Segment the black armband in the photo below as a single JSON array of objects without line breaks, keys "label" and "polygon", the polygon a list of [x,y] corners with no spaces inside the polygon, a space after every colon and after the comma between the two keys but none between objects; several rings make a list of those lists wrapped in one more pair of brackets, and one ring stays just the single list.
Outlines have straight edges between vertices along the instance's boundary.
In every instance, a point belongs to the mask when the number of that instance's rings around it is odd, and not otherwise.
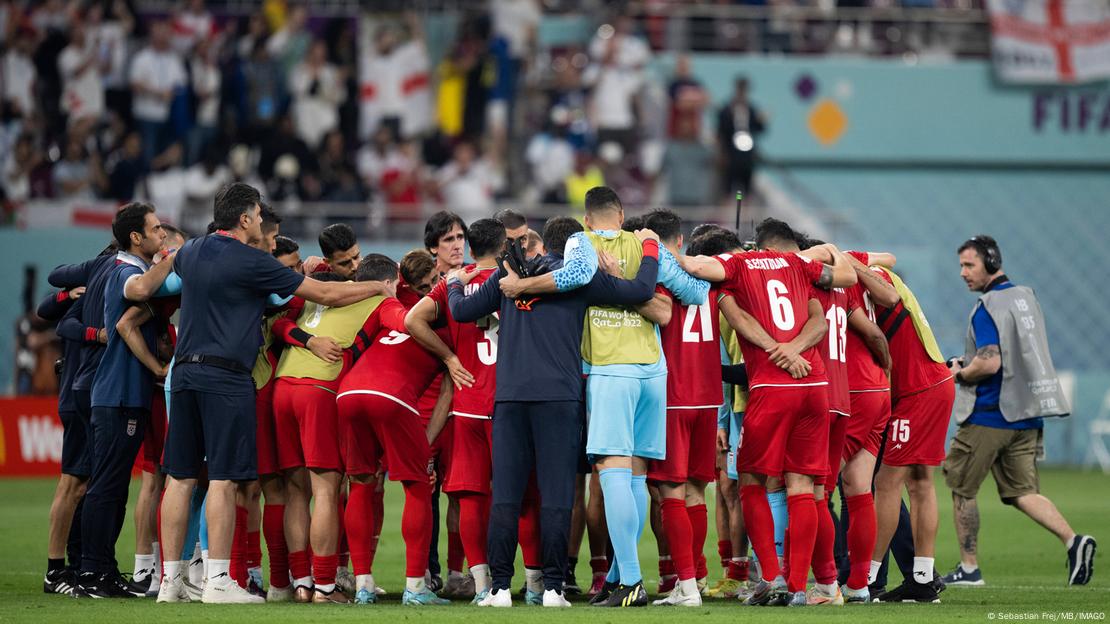
[{"label": "black armband", "polygon": [[745,364],[721,365],[722,377],[722,381],[737,386],[744,387],[748,387],[748,378]]},{"label": "black armband", "polygon": [[307,343],[313,336],[299,327],[295,327],[290,332],[290,337],[294,340],[299,342],[303,346],[307,347]]}]

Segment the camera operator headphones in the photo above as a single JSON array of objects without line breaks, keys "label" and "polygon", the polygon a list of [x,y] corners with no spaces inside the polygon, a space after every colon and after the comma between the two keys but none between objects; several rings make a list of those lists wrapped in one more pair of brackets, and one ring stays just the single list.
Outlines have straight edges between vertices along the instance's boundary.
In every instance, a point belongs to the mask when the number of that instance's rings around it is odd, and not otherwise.
[{"label": "camera operator headphones", "polygon": [[984,235],[976,235],[969,239],[968,243],[974,246],[979,252],[983,259],[985,271],[989,274],[994,274],[1001,268],[1002,262],[1001,253],[996,241],[991,237]]}]

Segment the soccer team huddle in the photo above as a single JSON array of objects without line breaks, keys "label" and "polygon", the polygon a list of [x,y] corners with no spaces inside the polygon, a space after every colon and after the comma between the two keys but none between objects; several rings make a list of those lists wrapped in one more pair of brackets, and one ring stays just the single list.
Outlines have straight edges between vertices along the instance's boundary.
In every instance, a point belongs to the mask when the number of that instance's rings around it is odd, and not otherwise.
[{"label": "soccer team huddle", "polygon": [[[56,313],[80,331],[61,375],[76,407],[59,406],[66,429],[63,473],[88,480],[86,500],[53,535],[46,590],[95,597],[157,596],[157,602],[280,602],[373,604],[386,592],[371,574],[384,521],[386,481],[403,485],[404,604],[433,606],[460,600],[487,607],[509,607],[517,543],[525,564],[524,603],[569,608],[569,597],[585,593],[594,607],[648,606],[637,550],[649,521],[660,551],[657,605],[701,606],[704,598],[738,599],[748,605],[800,606],[876,602],[939,602],[933,559],[937,514],[932,468],[941,464],[955,389],[923,312],[886,253],[840,250],[770,218],[759,224],[751,243],[721,225],[701,224],[686,238],[680,215],[662,208],[628,219],[615,192],[600,186],[587,193],[583,218],[553,217],[538,234],[511,209],[468,224],[451,212],[436,213],[426,223],[423,245],[397,260],[362,252],[350,226],[331,224],[318,235],[322,257],[301,258],[297,242],[280,235],[280,217],[246,184],[221,190],[207,236],[192,238],[158,221],[154,207],[137,203],[122,207],[113,225],[115,245],[90,262],[57,269],[50,279],[58,288],[86,288]],[[913,576],[892,590],[871,594],[898,520],[903,489],[909,494],[914,546]],[[136,572],[123,580],[113,555],[126,505],[126,478],[137,456],[144,474],[137,518]],[[705,488],[714,481],[721,579],[713,580],[704,552],[708,523]],[[841,486],[850,572],[844,583],[834,553],[837,531],[827,501]],[[447,493],[447,574],[438,572],[439,491]],[[588,536],[592,582],[578,586],[574,570],[583,537]],[[68,532],[69,568],[53,543]],[[268,588],[261,567],[263,542],[269,559]]]}]

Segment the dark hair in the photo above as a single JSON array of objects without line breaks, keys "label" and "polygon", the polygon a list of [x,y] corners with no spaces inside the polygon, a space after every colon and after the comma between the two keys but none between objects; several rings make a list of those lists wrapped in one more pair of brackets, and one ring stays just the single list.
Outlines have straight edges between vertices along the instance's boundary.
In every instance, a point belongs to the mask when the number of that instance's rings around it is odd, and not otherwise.
[{"label": "dark hair", "polygon": [[325,258],[330,257],[338,251],[345,251],[351,248],[357,244],[357,239],[353,230],[349,225],[341,223],[337,223],[328,226],[322,230],[318,238],[318,243]]},{"label": "dark hair", "polygon": [[724,253],[732,252],[742,247],[742,243],[736,232],[722,228],[707,232],[693,239],[689,245],[687,253],[693,255],[715,256]]},{"label": "dark hair", "polygon": [[262,201],[261,206],[260,216],[262,220],[262,230],[265,232],[271,232],[275,230],[283,220],[281,216],[274,210],[272,206]]},{"label": "dark hair", "polygon": [[559,216],[548,219],[543,229],[542,238],[546,251],[551,254],[562,255],[568,239],[574,234],[585,230],[580,222],[570,217]]},{"label": "dark hair", "polygon": [[470,249],[471,256],[475,258],[487,256],[500,253],[504,245],[506,238],[505,226],[500,222],[494,219],[484,218],[473,222],[466,231],[466,239]]},{"label": "dark hair", "polygon": [[515,229],[527,225],[527,219],[521,214],[511,209],[504,209],[497,212],[494,218],[506,229]]},{"label": "dark hair", "polygon": [[658,234],[661,241],[666,242],[676,242],[681,235],[682,219],[674,212],[663,208],[659,208],[649,212],[644,218],[645,226]]},{"label": "dark hair", "polygon": [[239,182],[235,182],[225,186],[217,192],[214,202],[214,221],[219,229],[234,229],[238,223],[240,216],[246,213],[261,203],[261,197],[259,191],[250,185]]},{"label": "dark hair", "polygon": [[386,255],[373,253],[363,257],[355,274],[355,281],[368,281],[377,280],[381,281],[390,280],[396,280],[398,275],[398,264]]},{"label": "dark hair", "polygon": [[441,238],[450,232],[454,225],[458,225],[462,229],[464,236],[467,231],[467,227],[464,221],[457,214],[446,211],[441,211],[434,214],[426,223],[424,233],[424,244],[426,248],[431,249],[437,247]]},{"label": "dark hair", "polygon": [[622,205],[618,195],[614,190],[606,186],[598,186],[588,190],[585,196],[585,211],[588,213],[598,212],[606,210],[614,210],[621,209]]},{"label": "dark hair", "polygon": [[692,231],[690,235],[691,238],[697,238],[712,231],[726,229],[715,223],[704,223],[695,227]]},{"label": "dark hair", "polygon": [[436,261],[434,257],[425,249],[415,249],[403,255],[400,265],[400,273],[402,277],[407,284],[414,284],[420,281],[435,269]]},{"label": "dark hair", "polygon": [[769,217],[765,219],[757,225],[755,232],[756,236],[755,240],[757,248],[764,249],[768,243],[779,241],[792,244],[800,244],[800,240],[804,240],[804,236],[799,235],[790,225],[783,221]]},{"label": "dark hair", "polygon": [[345,277],[333,272],[320,271],[312,273],[310,277],[318,281],[327,282],[342,282],[349,280]]},{"label": "dark hair", "polygon": [[215,221],[211,221],[206,227],[206,236],[214,233],[220,229]]},{"label": "dark hair", "polygon": [[143,202],[130,202],[119,209],[114,217],[112,225],[113,235],[121,251],[128,251],[131,246],[130,236],[131,232],[137,232],[145,238],[145,216],[156,211],[151,204]]},{"label": "dark hair", "polygon": [[645,218],[642,216],[633,216],[631,217],[627,217],[622,224],[621,229],[628,232],[634,232],[645,227]]},{"label": "dark hair", "polygon": [[1000,270],[1002,265],[1002,258],[1000,249],[996,240],[992,236],[980,234],[972,237],[966,241],[958,248],[957,253],[961,253],[967,249],[974,249],[982,260],[984,264],[984,268],[988,274],[993,274]]},{"label": "dark hair", "polygon": [[167,237],[176,236],[188,241],[189,235],[185,232],[179,228],[170,224],[164,223],[163,222],[162,227],[163,231],[167,234]]},{"label": "dark hair", "polygon": [[273,257],[279,257],[291,254],[299,251],[299,246],[297,242],[289,237],[280,235],[275,238],[275,248],[273,252]]},{"label": "dark hair", "polygon": [[803,239],[798,241],[799,249],[804,250],[809,249],[816,246],[825,244],[825,241],[816,238],[804,237]]}]

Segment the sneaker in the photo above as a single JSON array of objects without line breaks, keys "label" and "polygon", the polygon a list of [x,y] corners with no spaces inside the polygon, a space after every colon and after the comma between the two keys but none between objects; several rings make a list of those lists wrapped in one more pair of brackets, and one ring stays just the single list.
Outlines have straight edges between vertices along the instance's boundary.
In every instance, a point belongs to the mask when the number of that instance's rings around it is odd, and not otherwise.
[{"label": "sneaker", "polygon": [[611,594],[606,600],[598,603],[592,603],[593,606],[602,607],[618,608],[635,607],[645,607],[648,603],[648,596],[643,587],[642,580],[630,586],[621,584]]},{"label": "sneaker", "polygon": [[724,598],[735,597],[740,587],[740,581],[726,577],[720,580],[711,587],[709,587],[704,591],[703,596],[710,598]]},{"label": "sneaker", "polygon": [[977,568],[972,572],[966,572],[961,564],[957,564],[953,571],[941,578],[946,585],[969,586],[984,586],[985,582],[983,578],[981,569]]},{"label": "sneaker", "polygon": [[831,595],[819,589],[816,585],[806,592],[807,605],[816,606],[826,605],[829,606],[841,606],[845,604],[845,599],[838,585],[834,585],[834,590]]},{"label": "sneaker", "polygon": [[249,577],[246,590],[253,595],[258,596],[264,599],[267,597],[267,592],[262,587],[260,583],[253,577]]},{"label": "sneaker", "polygon": [[468,575],[450,575],[446,584],[440,593],[449,598],[470,599],[475,595],[474,582],[472,576]]},{"label": "sneaker", "polygon": [[671,606],[698,607],[702,606],[702,597],[700,591],[684,591],[681,581],[669,595],[661,599],[651,602],[655,606]]},{"label": "sneaker", "polygon": [[770,582],[761,579],[752,586],[751,592],[744,601],[744,604],[750,606],[773,606],[785,604],[790,595],[787,589],[784,578],[780,575]]},{"label": "sneaker", "polygon": [[182,584],[191,601],[198,602],[202,601],[204,587],[203,584],[199,586],[192,583],[186,578],[182,578]]},{"label": "sneaker", "polygon": [[543,592],[537,592],[530,589],[526,589],[525,594],[525,605],[530,606],[543,606]]},{"label": "sneaker", "polygon": [[505,589],[497,590],[495,589],[488,592],[484,592],[485,594],[481,601],[477,603],[477,606],[482,607],[507,608],[512,606],[511,591]]},{"label": "sneaker", "polygon": [[141,571],[140,575],[132,576],[129,580],[125,578],[129,589],[136,597],[145,597],[151,585],[153,574],[153,569]]},{"label": "sneaker", "polygon": [[364,588],[362,588],[357,590],[355,595],[354,604],[363,605],[374,604],[377,600],[377,595],[374,591]]},{"label": "sneaker", "polygon": [[274,603],[289,602],[293,601],[293,589],[291,585],[288,585],[284,587],[276,587],[271,585],[266,594],[266,601]]},{"label": "sneaker", "polygon": [[294,586],[293,593],[293,602],[301,604],[306,604],[311,603],[314,592],[313,587],[302,585]]},{"label": "sneaker", "polygon": [[404,592],[402,598],[402,605],[411,606],[442,606],[450,604],[450,600],[439,597],[428,588],[420,592],[414,592],[407,589]]},{"label": "sneaker", "polygon": [[373,592],[379,597],[388,595],[388,591],[379,585],[375,585]]},{"label": "sneaker", "polygon": [[699,594],[703,594],[706,590],[708,585],[708,577],[704,577],[696,579],[696,586]]},{"label": "sneaker", "polygon": [[874,601],[881,603],[909,602],[926,603],[941,603],[940,599],[935,587],[931,583],[925,584],[917,583],[913,581],[906,581],[898,587],[875,597]]},{"label": "sneaker", "polygon": [[441,576],[437,574],[431,574],[427,574],[425,579],[427,588],[433,593],[437,593],[445,587]]},{"label": "sneaker", "polygon": [[135,594],[131,591],[129,586],[117,570],[101,574],[82,573],[78,579],[78,585],[73,594],[78,597],[103,598],[136,598]]},{"label": "sneaker", "polygon": [[356,594],[356,580],[353,574],[349,568],[338,568],[335,578],[335,584],[338,589],[348,596]]},{"label": "sneaker", "polygon": [[349,604],[351,601],[343,591],[336,585],[334,589],[330,591],[325,591],[315,587],[312,599],[312,604]]},{"label": "sneaker", "polygon": [[491,591],[487,589],[480,592],[476,593],[475,597],[471,600],[471,605],[481,606],[480,602],[481,603],[486,599],[490,592]]},{"label": "sneaker", "polygon": [[556,608],[568,608],[572,606],[570,602],[565,598],[564,594],[554,590],[545,590],[543,594],[541,603],[543,607]]},{"label": "sneaker", "polygon": [[600,578],[600,587],[594,592],[589,602],[590,605],[595,605],[607,601],[612,594],[619,587],[619,583],[610,583],[606,581],[604,575],[595,578],[595,587]]},{"label": "sneaker", "polygon": [[846,604],[860,604],[870,602],[870,593],[868,588],[866,587],[856,590],[844,585],[841,589],[844,600]]},{"label": "sneaker", "polygon": [[662,595],[671,593],[678,581],[678,577],[677,574],[671,574],[667,575],[664,575],[660,578],[657,589],[657,594]]},{"label": "sneaker", "polygon": [[174,603],[191,602],[191,598],[185,588],[183,576],[179,575],[175,578],[171,578],[168,576],[163,576],[162,580],[156,600],[157,603]]},{"label": "sneaker", "polygon": [[67,568],[47,572],[44,577],[43,586],[44,593],[72,596],[77,582],[77,574],[74,570]]},{"label": "sneaker", "polygon": [[932,586],[938,594],[942,593],[947,587],[947,585],[944,580],[934,568],[933,573],[933,578],[931,582]]},{"label": "sneaker", "polygon": [[153,597],[156,598],[160,592],[161,584],[161,577],[159,576],[151,575],[150,579],[150,583],[144,595],[149,598]]},{"label": "sneaker", "polygon": [[741,581],[735,593],[734,597],[742,602],[751,596],[754,590],[755,584],[751,581]]},{"label": "sneaker", "polygon": [[786,606],[793,607],[802,607],[807,606],[808,602],[807,593],[806,591],[798,591],[791,594]]},{"label": "sneaker", "polygon": [[566,595],[581,595],[582,589],[577,584],[575,576],[573,571],[568,571],[568,572],[564,581],[563,594]]},{"label": "sneaker", "polygon": [[1082,585],[1087,584],[1093,575],[1093,563],[1097,544],[1093,537],[1084,535],[1078,535],[1074,538],[1072,546],[1068,550],[1068,585]]},{"label": "sneaker", "polygon": [[593,597],[600,593],[606,586],[606,573],[597,573],[599,574],[594,574],[590,589],[587,593],[587,596]]},{"label": "sneaker", "polygon": [[265,602],[264,598],[250,594],[225,572],[207,580],[200,601],[207,604],[261,604]]}]

